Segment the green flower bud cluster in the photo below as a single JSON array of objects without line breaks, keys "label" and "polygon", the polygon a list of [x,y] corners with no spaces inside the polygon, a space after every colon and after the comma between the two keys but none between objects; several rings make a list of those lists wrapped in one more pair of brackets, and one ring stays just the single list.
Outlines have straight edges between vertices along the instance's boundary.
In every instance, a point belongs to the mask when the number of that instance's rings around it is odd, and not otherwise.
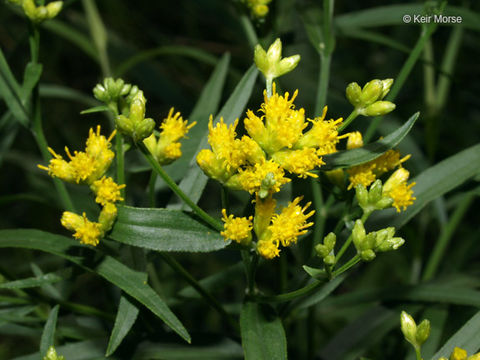
[{"label": "green flower bud cluster", "polygon": [[400,317],[401,325],[401,330],[406,340],[418,351],[428,338],[430,334],[430,328],[431,328],[429,320],[425,319],[417,326],[417,325],[411,315],[410,315],[403,310]]},{"label": "green flower bud cluster", "polygon": [[55,1],[51,2],[44,6],[37,6],[34,0],[9,0],[10,3],[21,6],[25,14],[32,22],[39,23],[53,18],[57,16],[62,9],[63,5],[63,1]]},{"label": "green flower bud cluster", "polygon": [[298,64],[300,60],[300,55],[295,55],[288,57],[282,59],[281,53],[282,51],[282,42],[278,37],[273,44],[269,48],[266,53],[259,43],[256,46],[254,52],[254,61],[258,69],[262,72],[266,79],[272,80],[285,74],[293,70]]},{"label": "green flower bud cluster", "polygon": [[331,232],[323,239],[323,244],[319,244],[315,246],[315,250],[318,256],[321,257],[326,265],[333,265],[335,262],[334,248],[336,243],[336,235],[332,232]]},{"label": "green flower bud cluster", "polygon": [[131,103],[136,94],[140,91],[137,86],[125,83],[123,79],[114,79],[109,77],[104,79],[103,84],[98,84],[94,87],[93,92],[95,98],[107,105],[114,114],[118,114],[119,112],[125,115],[128,114]]},{"label": "green flower bud cluster", "polygon": [[155,121],[151,118],[145,118],[146,100],[141,90],[138,90],[131,100],[128,115],[121,114],[116,117],[115,120],[118,130],[132,138],[134,142],[138,142],[150,136],[153,132],[155,125]]},{"label": "green flower bud cluster", "polygon": [[380,80],[376,79],[369,82],[362,89],[355,81],[349,84],[346,89],[346,96],[350,103],[355,107],[355,111],[360,115],[369,116],[376,116],[388,114],[396,108],[395,104],[389,101],[383,101],[383,99],[389,92],[394,80],[390,79]]},{"label": "green flower bud cluster", "polygon": [[364,213],[370,213],[376,210],[381,210],[392,206],[393,200],[391,197],[384,195],[382,181],[378,179],[370,186],[370,188],[368,191],[364,185],[358,184],[355,189],[356,191],[356,197],[361,208],[363,209]]},{"label": "green flower bud cluster", "polygon": [[395,230],[392,226],[378,231],[371,232],[367,234],[362,221],[359,218],[355,223],[352,233],[353,242],[357,250],[357,252],[364,261],[372,261],[376,256],[376,252],[385,252],[397,249],[404,244],[404,239],[398,237],[394,237]]},{"label": "green flower bud cluster", "polygon": [[65,360],[65,357],[63,356],[58,356],[54,347],[52,346],[50,346],[46,354],[43,358],[43,360]]}]

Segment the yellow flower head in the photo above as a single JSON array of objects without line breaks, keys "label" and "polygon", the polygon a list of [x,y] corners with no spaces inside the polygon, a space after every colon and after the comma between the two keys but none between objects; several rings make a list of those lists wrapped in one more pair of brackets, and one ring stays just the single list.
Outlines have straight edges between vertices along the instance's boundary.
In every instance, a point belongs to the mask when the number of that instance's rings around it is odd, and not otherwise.
[{"label": "yellow flower head", "polygon": [[188,124],[188,120],[183,120],[179,111],[174,114],[174,109],[173,106],[170,110],[168,115],[160,126],[161,130],[159,138],[153,133],[148,137],[143,140],[144,144],[161,165],[166,165],[171,163],[182,156],[180,139],[187,136],[188,131],[197,123],[195,122]]},{"label": "yellow flower head", "polygon": [[94,181],[91,187],[95,193],[96,197],[95,201],[100,204],[104,206],[108,203],[114,203],[118,201],[122,201],[123,199],[121,196],[120,190],[126,186],[125,184],[119,185],[115,183],[111,177],[107,177],[103,176],[101,179]]},{"label": "yellow flower head", "polygon": [[81,216],[71,212],[67,211],[63,213],[61,220],[61,224],[70,231],[74,231],[73,237],[80,240],[81,243],[96,246],[99,242],[99,238],[103,236],[103,232],[99,223],[89,221],[84,212]]},{"label": "yellow flower head", "polygon": [[269,240],[262,240],[258,241],[257,246],[257,251],[259,255],[266,259],[270,260],[274,258],[275,257],[279,256],[280,250],[278,241],[274,241],[267,239]]},{"label": "yellow flower head", "polygon": [[397,213],[401,211],[401,209],[406,210],[407,207],[413,204],[416,199],[413,195],[413,190],[410,189],[415,185],[415,181],[407,185],[407,181],[409,176],[409,172],[401,167],[395,171],[385,183],[383,187],[383,194],[392,198],[393,200],[393,206],[397,209]]},{"label": "yellow flower head", "polygon": [[270,155],[284,148],[291,148],[295,145],[302,135],[302,131],[306,127],[304,109],[295,110],[293,103],[298,93],[298,89],[289,100],[289,92],[282,96],[275,92],[275,85],[273,89],[274,93],[269,99],[265,91],[264,96],[264,102],[259,110],[265,114],[260,117],[256,116],[252,111],[247,111],[247,117],[244,121],[245,127],[250,136]]},{"label": "yellow flower head", "polygon": [[363,186],[367,187],[371,184],[376,180],[376,176],[374,172],[375,164],[370,162],[361,165],[355,166],[346,170],[349,175],[349,179],[350,183],[347,190],[354,188],[359,184],[363,185]]},{"label": "yellow flower head", "polygon": [[85,152],[81,151],[74,151],[73,156],[67,146],[65,150],[70,162],[63,160],[62,156],[58,155],[50,147],[49,150],[53,157],[50,161],[48,167],[39,165],[40,169],[47,170],[50,176],[59,178],[65,181],[75,183],[85,183],[90,184],[102,176],[108,168],[113,160],[114,156],[114,152],[109,149],[111,139],[115,134],[115,130],[108,139],[100,134],[100,125],[95,133],[91,128],[87,139]]},{"label": "yellow flower head", "polygon": [[302,200],[303,197],[297,197],[284,208],[280,214],[277,214],[272,217],[272,224],[267,228],[271,233],[271,239],[279,242],[284,246],[288,246],[293,243],[296,243],[298,237],[308,232],[307,228],[313,225],[313,222],[307,223],[307,219],[313,215],[315,211],[313,210],[306,214],[305,213],[306,209],[312,204],[309,201],[303,208],[297,204]]},{"label": "yellow flower head", "polygon": [[280,164],[283,168],[290,172],[295,174],[302,178],[306,178],[308,176],[315,177],[315,178],[319,176],[309,171],[324,164],[321,157],[318,156],[318,151],[314,148],[304,148],[300,150],[287,150],[276,152],[272,157],[276,162]]},{"label": "yellow flower head", "polygon": [[172,107],[169,112],[167,117],[160,126],[161,130],[160,136],[168,139],[172,142],[176,142],[185,136],[192,127],[196,125],[195,121],[189,124],[188,125],[188,120],[185,120],[184,121],[179,111],[174,114],[174,108]]},{"label": "yellow flower head", "polygon": [[385,173],[394,169],[401,164],[409,159],[412,155],[408,155],[400,159],[400,155],[399,151],[391,149],[386,152],[374,160],[372,161],[375,165],[374,171],[377,176],[379,176]]},{"label": "yellow flower head", "polygon": [[309,120],[312,124],[312,128],[303,135],[295,146],[297,148],[313,147],[318,148],[317,154],[322,155],[328,154],[336,152],[336,145],[339,141],[341,139],[348,136],[350,134],[346,134],[339,137],[337,128],[341,125],[343,118],[335,120],[332,119],[327,121],[326,122],[325,117],[328,109],[326,105],[323,110],[322,116]]},{"label": "yellow flower head", "polygon": [[[285,177],[284,171],[280,165],[272,160],[263,160],[263,161],[245,169],[246,170],[240,170],[238,176],[238,180],[243,189],[251,193],[257,193],[262,190],[271,194],[280,191],[281,186],[290,181],[290,179]],[[261,196],[264,198],[267,196]]]},{"label": "yellow flower head", "polygon": [[356,131],[348,134],[347,147],[347,149],[352,149],[359,148],[363,146],[363,138],[361,133],[357,131]]},{"label": "yellow flower head", "polygon": [[221,219],[225,222],[224,227],[224,231],[221,232],[221,235],[227,240],[231,240],[244,245],[249,245],[252,239],[251,231],[253,227],[252,222],[252,215],[248,218],[244,217],[235,217],[232,215],[227,216],[226,210],[222,209],[223,218]]}]

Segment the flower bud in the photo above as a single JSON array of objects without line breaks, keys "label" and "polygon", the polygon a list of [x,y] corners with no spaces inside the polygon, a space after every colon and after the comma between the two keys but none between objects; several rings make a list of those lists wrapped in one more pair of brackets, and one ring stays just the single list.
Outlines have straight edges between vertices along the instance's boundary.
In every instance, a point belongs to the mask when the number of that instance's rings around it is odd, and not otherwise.
[{"label": "flower bud", "polygon": [[255,5],[252,10],[254,16],[258,18],[262,18],[266,16],[268,14],[269,10],[268,6],[266,5]]},{"label": "flower bud", "polygon": [[332,254],[325,256],[323,260],[326,265],[333,265],[335,262],[335,255]]},{"label": "flower bud", "polygon": [[405,240],[402,238],[398,237],[394,237],[394,238],[389,239],[382,242],[376,249],[379,252],[385,252],[389,251],[396,250],[404,244]]},{"label": "flower bud", "polygon": [[259,44],[255,46],[254,55],[254,61],[258,69],[262,72],[266,79],[272,80],[293,70],[298,64],[300,60],[300,55],[294,55],[283,59],[281,58],[282,46],[281,40],[278,37],[266,52]]},{"label": "flower bud", "polygon": [[277,67],[276,77],[278,77],[290,72],[295,69],[299,62],[301,58],[300,55],[297,54],[286,58],[283,58],[279,63]]},{"label": "flower bud", "polygon": [[367,261],[372,261],[376,256],[375,252],[373,250],[369,249],[368,249],[360,252],[359,254],[362,259],[363,260],[369,262]]},{"label": "flower bud", "polygon": [[101,230],[105,232],[109,231],[112,227],[114,222],[115,222],[117,215],[117,207],[112,203],[107,203],[102,209],[99,216],[98,220],[99,224],[100,222]]},{"label": "flower bud", "polygon": [[43,360],[65,360],[64,356],[58,356],[54,346],[50,346],[46,354],[43,358]]},{"label": "flower bud", "polygon": [[372,104],[378,100],[382,94],[383,88],[383,84],[381,80],[376,79],[369,82],[363,87],[362,92],[360,96],[360,100],[362,107],[366,107]]},{"label": "flower bud", "polygon": [[361,220],[357,219],[355,223],[354,227],[352,231],[352,235],[353,241],[357,250],[361,250],[362,248],[362,243],[366,236],[366,232],[363,224]]},{"label": "flower bud", "polygon": [[431,328],[429,320],[425,319],[418,325],[416,335],[416,341],[419,346],[423,345],[428,338],[430,334],[430,330]]},{"label": "flower bud", "polygon": [[364,145],[362,135],[360,132],[356,131],[348,134],[347,145],[348,146],[346,146],[348,150],[362,147]]},{"label": "flower bud", "polygon": [[135,143],[136,142],[140,141],[148,137],[152,134],[155,127],[155,122],[154,120],[150,118],[146,118],[136,124],[135,125],[135,130],[131,135]]},{"label": "flower bud", "polygon": [[387,101],[378,101],[374,103],[365,108],[365,109],[362,113],[363,115],[368,116],[378,116],[385,115],[389,113],[394,110],[396,106],[394,103]]},{"label": "flower bud", "polygon": [[272,43],[266,53],[268,64],[273,64],[279,62],[281,58],[282,46],[282,44],[280,38],[278,38],[274,41],[273,45]]},{"label": "flower bud", "polygon": [[394,81],[394,79],[388,78],[390,79],[386,79],[382,80],[383,88],[382,93],[380,97],[380,99],[383,99],[389,92],[392,85]]},{"label": "flower bud", "polygon": [[346,89],[346,96],[348,100],[355,108],[359,107],[362,103],[361,98],[362,91],[360,86],[355,82],[349,83]]},{"label": "flower bud", "polygon": [[356,193],[356,197],[359,204],[362,209],[369,207],[369,194],[364,185],[360,184],[359,184],[355,187]]},{"label": "flower bud", "polygon": [[385,183],[383,187],[383,194],[389,193],[391,190],[397,187],[402,183],[404,183],[408,180],[409,176],[409,171],[404,168],[400,167],[393,173]]},{"label": "flower bud", "polygon": [[336,237],[335,233],[331,232],[324,238],[323,243],[324,244],[317,244],[315,248],[317,255],[322,258],[326,264],[333,264],[335,260],[335,256],[333,252],[335,245],[336,241]]},{"label": "flower bud", "polygon": [[129,135],[133,132],[134,128],[134,125],[132,121],[127,117],[123,115],[120,115],[115,118],[116,127],[123,133]]},{"label": "flower bud", "polygon": [[50,19],[51,19],[57,16],[62,9],[63,5],[63,1],[53,1],[55,2],[51,2],[46,5],[47,14],[47,18]]},{"label": "flower bud", "polygon": [[378,210],[381,210],[389,207],[392,206],[392,205],[394,201],[391,197],[385,196],[384,196],[375,204],[375,208]]},{"label": "flower bud", "polygon": [[414,320],[409,314],[404,311],[402,311],[400,319],[401,323],[401,330],[406,340],[410,343],[415,347],[417,347],[417,343],[416,338],[417,328],[416,324]]},{"label": "flower bud", "polygon": [[93,91],[94,97],[98,100],[102,102],[106,103],[110,101],[110,98],[108,93],[105,88],[102,84],[98,84],[94,87]]},{"label": "flower bud", "polygon": [[76,229],[81,227],[84,223],[84,219],[83,217],[79,215],[69,211],[66,211],[62,214],[61,221],[62,226],[71,231],[76,231]]},{"label": "flower bud", "polygon": [[368,202],[371,204],[375,204],[381,200],[382,196],[382,192],[383,188],[381,180],[377,179],[370,187],[368,194]]}]

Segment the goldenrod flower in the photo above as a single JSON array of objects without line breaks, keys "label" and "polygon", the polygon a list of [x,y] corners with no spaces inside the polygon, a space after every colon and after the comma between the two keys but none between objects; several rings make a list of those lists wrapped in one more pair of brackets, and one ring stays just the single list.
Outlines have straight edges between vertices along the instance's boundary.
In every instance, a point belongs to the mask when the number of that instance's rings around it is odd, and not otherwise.
[{"label": "goldenrod flower", "polygon": [[118,201],[122,201],[123,199],[121,196],[120,190],[126,186],[125,184],[120,185],[116,184],[112,178],[103,176],[101,179],[95,181],[91,186],[92,189],[96,195],[95,201],[100,204],[104,206],[108,203],[114,203]]},{"label": "goldenrod flower", "polygon": [[262,240],[258,241],[257,246],[257,251],[259,255],[266,259],[270,260],[274,258],[275,257],[279,256],[280,250],[278,241],[268,239],[266,240]]},{"label": "goldenrod flower", "polygon": [[155,157],[161,165],[165,165],[169,164],[180,157],[182,155],[180,139],[186,136],[187,132],[197,123],[195,122],[188,124],[188,120],[183,120],[179,111],[174,114],[174,110],[173,106],[170,110],[168,115],[160,126],[162,130],[158,139],[153,133],[143,141],[147,148]]},{"label": "goldenrod flower", "polygon": [[306,178],[308,176],[315,177],[315,178],[319,176],[309,171],[312,170],[316,167],[325,164],[319,156],[317,150],[314,148],[305,148],[300,150],[286,150],[277,152],[272,156],[273,160],[280,164],[284,169],[288,171],[297,175],[302,178]]},{"label": "goldenrod flower", "polygon": [[336,145],[340,139],[347,137],[349,134],[338,136],[338,128],[341,124],[344,118],[340,118],[336,120],[331,119],[326,121],[325,118],[328,109],[325,105],[321,116],[313,119],[308,119],[308,121],[312,123],[312,127],[302,136],[294,147],[299,149],[307,147],[311,148],[313,147],[318,149],[317,154],[324,155],[336,152]]},{"label": "goldenrod flower", "polygon": [[275,214],[272,218],[272,224],[267,228],[271,233],[271,240],[277,240],[284,246],[288,246],[293,243],[296,243],[298,237],[308,232],[307,228],[313,225],[313,222],[307,223],[307,219],[313,215],[316,212],[313,210],[306,214],[305,213],[306,209],[312,204],[309,201],[303,208],[297,204],[302,200],[303,197],[297,197],[284,208],[280,214]]},{"label": "goldenrod flower", "polygon": [[397,209],[397,213],[401,211],[401,209],[406,210],[407,206],[412,205],[416,199],[413,195],[413,190],[410,189],[415,185],[415,181],[407,185],[407,181],[409,177],[409,173],[405,168],[400,168],[395,171],[385,183],[383,187],[383,194],[392,198],[393,200],[393,206]]},{"label": "goldenrod flower", "polygon": [[48,167],[41,165],[37,165],[40,169],[47,170],[50,176],[59,178],[65,181],[75,183],[85,183],[90,184],[101,177],[109,167],[115,155],[114,152],[109,149],[111,140],[115,134],[115,130],[108,139],[100,134],[100,125],[95,132],[91,128],[87,139],[85,152],[81,151],[74,151],[73,156],[67,146],[65,151],[70,161],[66,161],[59,155],[55,153],[53,149],[48,148],[53,157],[50,161]]},{"label": "goldenrod flower", "polygon": [[102,231],[106,232],[110,230],[112,227],[116,219],[118,211],[117,208],[114,203],[106,203],[103,207],[101,211],[98,219],[98,223],[100,224]]},{"label": "goldenrod flower", "polygon": [[103,232],[99,223],[89,221],[84,212],[81,216],[71,212],[67,211],[63,213],[61,220],[61,224],[66,228],[71,231],[76,232],[72,235],[77,239],[79,239],[81,243],[95,246],[99,243],[99,238],[103,236]]},{"label": "goldenrod flower", "polygon": [[[449,358],[449,360],[480,360],[480,353],[477,353],[473,355],[469,356],[468,355],[467,351],[461,348],[457,347],[455,347],[451,354]],[[437,360],[446,360],[448,359],[442,357]]]},{"label": "goldenrod flower", "polygon": [[261,191],[266,192],[265,196],[261,196],[264,198],[269,194],[280,191],[281,186],[292,180],[286,177],[283,168],[277,163],[272,160],[264,161],[257,163],[252,167],[249,167],[244,170],[239,170],[239,174],[236,176],[241,188],[251,193],[257,193]]},{"label": "goldenrod flower", "polygon": [[249,245],[252,239],[251,231],[253,227],[252,222],[252,215],[248,218],[244,217],[235,217],[232,215],[227,216],[226,210],[222,209],[223,218],[221,219],[225,222],[224,227],[224,231],[221,232],[221,235],[227,240],[231,240],[244,245]]},{"label": "goldenrod flower", "polygon": [[306,127],[304,109],[295,110],[293,103],[298,93],[298,89],[289,100],[289,92],[282,96],[275,92],[275,85],[274,87],[274,93],[269,99],[265,91],[264,96],[264,102],[259,110],[265,114],[260,117],[256,116],[252,111],[247,111],[247,117],[244,121],[245,128],[251,137],[270,155],[285,148],[290,149],[295,145],[302,135],[302,131]]},{"label": "goldenrod flower", "polygon": [[360,165],[347,169],[347,173],[349,174],[349,179],[350,183],[347,190],[349,190],[355,187],[360,184],[367,187],[371,184],[376,180],[376,176],[374,172],[375,164],[370,162]]}]

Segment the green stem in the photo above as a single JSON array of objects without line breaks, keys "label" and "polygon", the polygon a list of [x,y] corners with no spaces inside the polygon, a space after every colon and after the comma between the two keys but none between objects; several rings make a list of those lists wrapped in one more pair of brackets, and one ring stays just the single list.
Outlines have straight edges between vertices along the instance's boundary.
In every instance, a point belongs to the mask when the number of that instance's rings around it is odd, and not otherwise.
[{"label": "green stem", "polygon": [[[116,161],[117,181],[118,185],[126,184],[125,183],[125,178],[124,157],[124,153],[123,146],[124,142],[123,135],[118,132],[115,136],[116,138]],[[125,188],[123,188],[119,191],[121,191],[121,195],[125,200]]]},{"label": "green stem", "polygon": [[247,14],[243,14],[241,15],[240,16],[240,22],[245,33],[249,44],[252,49],[259,43],[257,35],[254,27],[250,19]]},{"label": "green stem", "polygon": [[290,301],[313,293],[316,289],[325,283],[321,281],[315,281],[297,290],[281,294],[272,296],[257,296],[256,299],[260,302],[277,303]]},{"label": "green stem", "polygon": [[233,329],[238,330],[238,325],[226,311],[223,307],[210,293],[205,290],[202,286],[181,264],[176,261],[173,257],[166,253],[159,253],[163,259],[174,271],[180,275],[202,296],[212,308],[213,308],[231,325]]},{"label": "green stem", "polygon": [[468,193],[463,198],[453,213],[445,227],[444,227],[439,239],[436,243],[428,262],[423,275],[423,281],[428,281],[433,277],[442,261],[449,243],[459,224],[472,203],[476,195],[475,193]]},{"label": "green stem", "polygon": [[245,269],[247,284],[247,294],[252,295],[255,291],[255,279],[256,271],[258,263],[258,256],[255,254],[251,254],[249,250],[241,250],[241,254]]},{"label": "green stem", "polygon": [[222,184],[221,191],[221,200],[222,208],[226,210],[227,214],[229,214],[229,202],[228,189],[224,186]]},{"label": "green stem", "polygon": [[318,116],[322,113],[322,110],[326,104],[328,89],[330,72],[331,60],[331,54],[326,55],[322,53],[320,56],[320,68],[318,81],[317,86],[317,94],[315,106],[315,110],[314,114]]},{"label": "green stem", "polygon": [[354,109],[350,114],[345,121],[343,121],[341,125],[338,129],[338,133],[340,134],[351,122],[357,118],[359,114],[358,113],[356,109]]},{"label": "green stem", "polygon": [[266,80],[266,86],[267,98],[270,98],[273,94],[273,78],[269,77],[267,77]]},{"label": "green stem", "polygon": [[332,273],[332,278],[336,277],[345,272],[355,265],[359,262],[361,261],[360,255],[358,254],[357,254],[338,269]]},{"label": "green stem", "polygon": [[420,347],[415,347],[416,359],[417,360],[423,360],[421,355],[421,351]]},{"label": "green stem", "polygon": [[157,175],[155,171],[152,171],[150,176],[149,185],[148,183],[149,201],[149,205],[151,208],[155,208],[156,207],[155,194],[155,186],[157,178]]},{"label": "green stem", "polygon": [[[43,158],[46,163],[51,159],[51,155],[48,150],[48,144],[43,131],[41,109],[41,105],[39,91],[39,84],[37,83],[32,91],[32,107],[33,124],[31,130]],[[29,40],[31,55],[31,62],[34,64],[38,63],[39,58],[40,36],[38,29],[33,23],[29,23]],[[60,180],[56,178],[53,178],[54,185],[62,203],[62,205],[66,210],[74,212],[75,208],[66,188],[64,183]]]},{"label": "green stem", "polygon": [[[348,248],[353,240],[353,238],[352,233],[351,233],[337,254],[335,258],[335,264],[337,264],[340,259]],[[364,212],[360,220],[361,220],[364,225],[366,221],[367,220],[371,213],[372,212]],[[335,271],[334,274],[336,273]]]},{"label": "green stem", "polygon": [[210,225],[215,229],[219,231],[223,231],[223,225],[218,221],[209,215],[191,200],[179,187],[170,177],[163,169],[157,161],[144,145],[143,142],[136,144],[143,154],[146,159],[150,164],[157,174],[164,180],[174,193],[182,199],[200,218]]},{"label": "green stem", "polygon": [[[403,86],[407,78],[410,74],[415,64],[421,55],[426,44],[437,27],[438,24],[432,22],[425,27],[427,28],[422,28],[421,34],[415,46],[404,64],[393,85],[389,93],[385,99],[385,101],[389,101],[393,102]],[[367,143],[373,136],[381,120],[381,117],[375,117],[371,122],[364,136],[364,142]]]}]

